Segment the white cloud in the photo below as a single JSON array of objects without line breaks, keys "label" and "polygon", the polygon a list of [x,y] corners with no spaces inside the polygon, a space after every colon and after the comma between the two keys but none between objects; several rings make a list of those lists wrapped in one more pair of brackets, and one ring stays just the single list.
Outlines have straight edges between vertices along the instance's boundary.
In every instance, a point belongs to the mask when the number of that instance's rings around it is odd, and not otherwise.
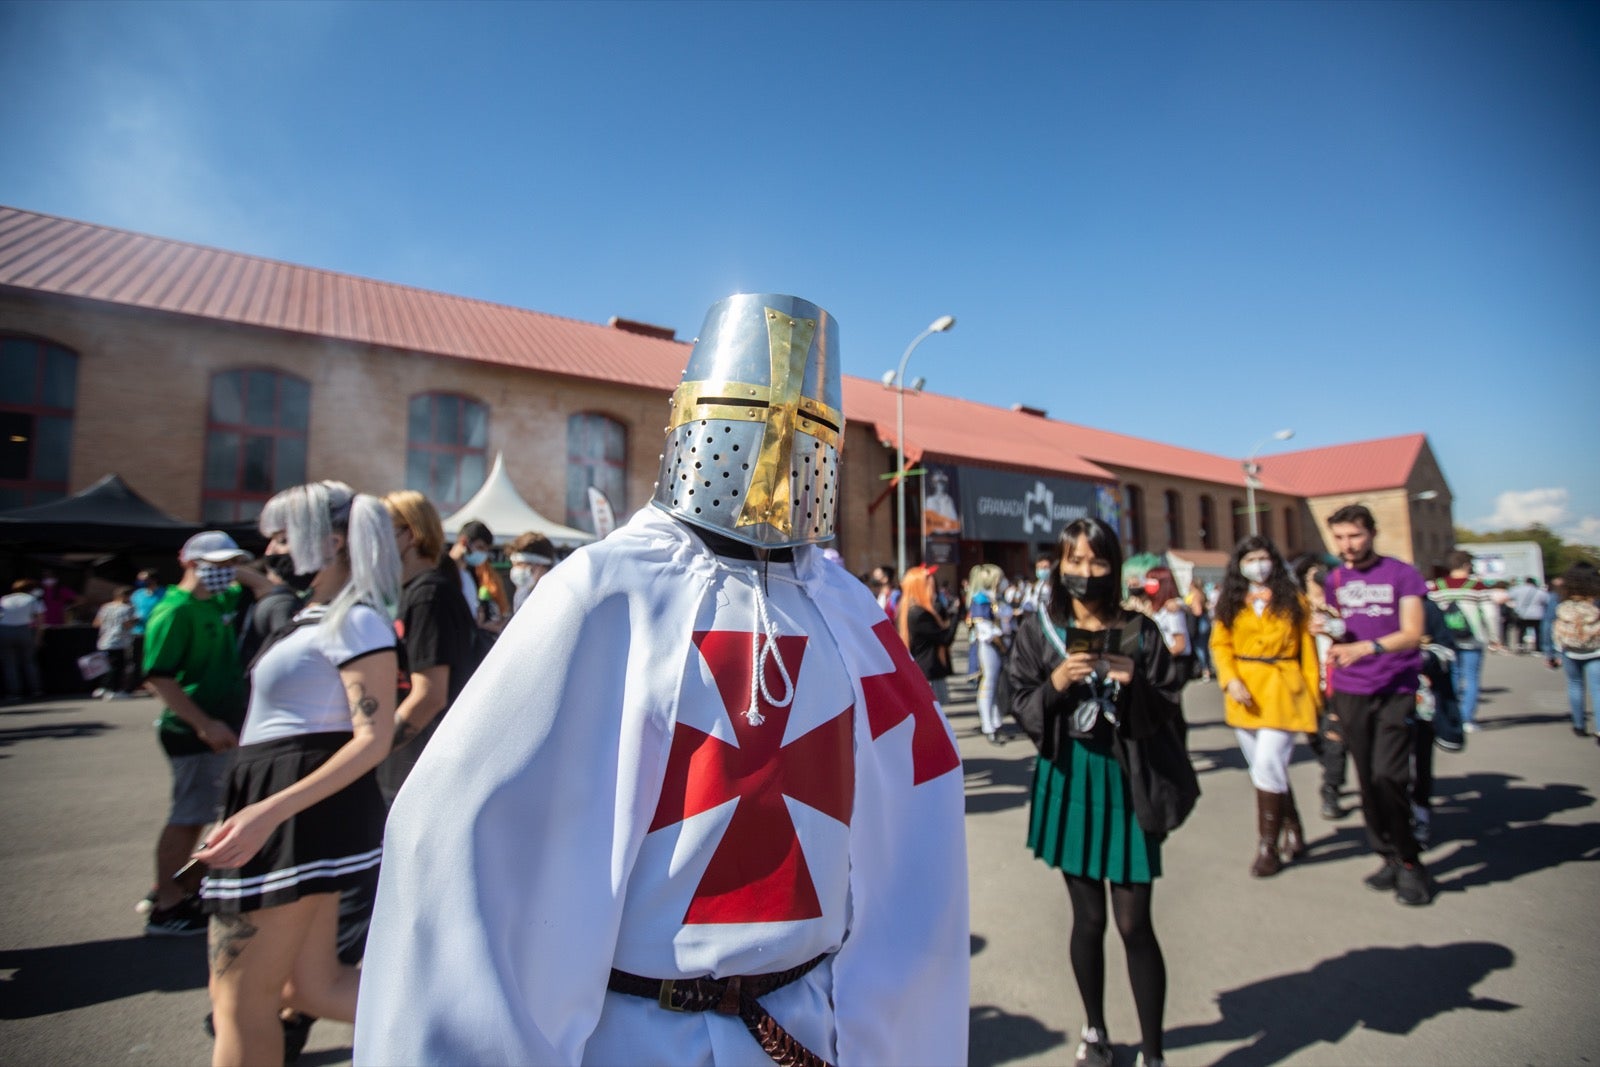
[{"label": "white cloud", "polygon": [[1542,488],[1501,493],[1496,499],[1496,508],[1493,515],[1476,521],[1471,524],[1481,530],[1497,530],[1523,527],[1536,523],[1552,527],[1566,518],[1570,493],[1564,488]]},{"label": "white cloud", "polygon": [[1600,544],[1600,517],[1573,515],[1570,508],[1570,492],[1565,488],[1555,487],[1503,492],[1496,498],[1494,514],[1468,523],[1470,527],[1481,532],[1523,528],[1535,524],[1541,524],[1553,530],[1568,541],[1584,544]]}]

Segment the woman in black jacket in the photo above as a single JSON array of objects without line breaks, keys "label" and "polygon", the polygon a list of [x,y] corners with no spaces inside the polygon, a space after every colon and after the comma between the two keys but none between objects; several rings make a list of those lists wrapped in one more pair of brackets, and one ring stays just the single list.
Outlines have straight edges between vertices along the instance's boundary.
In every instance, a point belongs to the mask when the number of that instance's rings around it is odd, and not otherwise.
[{"label": "woman in black jacket", "polygon": [[945,680],[952,672],[950,661],[950,646],[954,639],[958,621],[953,612],[948,618],[938,610],[934,567],[916,566],[909,569],[902,581],[902,590],[897,612],[897,630],[927,680],[942,708],[948,701],[948,689]]},{"label": "woman in black jacket", "polygon": [[1153,793],[1131,791],[1129,780],[1150,781],[1146,774],[1129,774],[1129,765],[1144,767],[1158,733],[1169,731],[1167,751],[1181,752],[1180,678],[1157,627],[1146,617],[1121,610],[1118,599],[1122,558],[1115,532],[1094,518],[1068,524],[1060,537],[1051,577],[1049,603],[1022,619],[1008,668],[1013,713],[1039,747],[1030,817],[1029,846],[1040,859],[1063,872],[1073,913],[1069,955],[1087,1016],[1075,1063],[1106,1067],[1113,1062],[1104,1019],[1105,882],[1111,882],[1111,904],[1124,945],[1142,1037],[1140,1062],[1148,1067],[1163,1063],[1162,1028],[1166,980],[1163,957],[1151,921],[1152,880],[1160,874],[1160,832],[1149,832],[1140,824],[1176,825],[1151,811]]}]

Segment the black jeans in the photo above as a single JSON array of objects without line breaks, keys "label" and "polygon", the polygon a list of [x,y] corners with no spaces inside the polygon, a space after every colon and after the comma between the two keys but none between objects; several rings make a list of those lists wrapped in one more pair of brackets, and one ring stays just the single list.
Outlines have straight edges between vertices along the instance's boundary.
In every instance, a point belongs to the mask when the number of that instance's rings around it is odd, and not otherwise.
[{"label": "black jeans", "polygon": [[1387,860],[1410,864],[1417,862],[1420,852],[1411,827],[1411,817],[1414,692],[1367,695],[1336,693],[1331,697],[1332,708],[1341,722],[1347,748],[1356,769],[1365,823],[1372,848]]}]

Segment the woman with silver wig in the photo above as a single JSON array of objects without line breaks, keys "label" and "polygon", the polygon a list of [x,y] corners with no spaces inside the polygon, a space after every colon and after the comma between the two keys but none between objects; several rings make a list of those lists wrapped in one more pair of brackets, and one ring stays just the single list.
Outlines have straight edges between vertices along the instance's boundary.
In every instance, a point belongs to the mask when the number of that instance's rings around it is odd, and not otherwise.
[{"label": "woman with silver wig", "polygon": [[227,784],[222,818],[195,856],[211,867],[202,884],[202,907],[210,917],[211,994],[216,1037],[213,1064],[282,1063],[284,1031],[279,1014],[284,1005],[311,1016],[353,1021],[359,971],[340,963],[335,952],[339,894],[378,867],[385,811],[373,771],[389,751],[393,729],[397,664],[393,618],[401,571],[391,521],[383,503],[340,482],[324,481],[287,489],[269,500],[258,522],[270,555],[290,555],[297,575],[310,576],[308,601],[289,626],[270,637],[251,666],[252,692],[238,755]]}]

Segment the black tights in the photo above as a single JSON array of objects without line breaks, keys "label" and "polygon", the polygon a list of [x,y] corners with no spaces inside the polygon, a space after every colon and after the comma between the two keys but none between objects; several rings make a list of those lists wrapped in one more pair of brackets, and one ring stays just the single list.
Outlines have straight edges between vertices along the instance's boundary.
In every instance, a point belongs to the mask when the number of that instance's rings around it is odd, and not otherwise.
[{"label": "black tights", "polygon": [[[1147,1061],[1163,1057],[1162,1028],[1166,982],[1164,959],[1151,920],[1152,884],[1111,884],[1111,902],[1119,933],[1123,941],[1136,1010],[1142,1032],[1141,1046]],[[1064,873],[1073,913],[1070,949],[1072,967],[1086,1011],[1086,1024],[1105,1034],[1104,999],[1105,972],[1104,943],[1106,927],[1105,882]]]}]

